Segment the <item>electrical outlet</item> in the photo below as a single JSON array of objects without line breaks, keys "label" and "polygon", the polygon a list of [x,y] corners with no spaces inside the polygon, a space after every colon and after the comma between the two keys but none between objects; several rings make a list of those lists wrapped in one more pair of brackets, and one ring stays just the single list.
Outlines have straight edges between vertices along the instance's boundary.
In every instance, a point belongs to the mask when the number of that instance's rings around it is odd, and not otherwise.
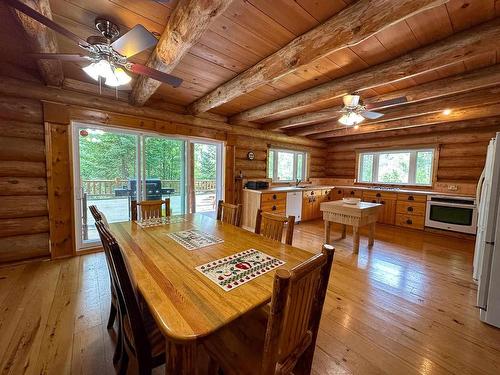
[{"label": "electrical outlet", "polygon": [[456,191],[458,190],[458,186],[456,185],[448,185],[447,187],[449,191]]}]

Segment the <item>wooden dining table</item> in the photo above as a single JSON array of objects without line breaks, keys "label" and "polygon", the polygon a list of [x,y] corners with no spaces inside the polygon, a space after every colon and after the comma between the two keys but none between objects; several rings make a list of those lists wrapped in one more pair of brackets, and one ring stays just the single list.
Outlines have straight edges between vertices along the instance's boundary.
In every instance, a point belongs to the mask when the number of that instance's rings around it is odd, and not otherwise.
[{"label": "wooden dining table", "polygon": [[[166,374],[197,374],[197,347],[202,339],[241,316],[269,302],[272,294],[274,270],[261,275],[234,289],[226,291],[195,268],[203,264],[250,249],[255,249],[286,262],[282,267],[291,268],[322,250],[313,248],[308,251],[270,240],[238,227],[218,221],[202,214],[183,215],[185,221],[144,228],[132,221],[111,224],[110,228],[124,252],[127,264],[138,289],[166,340]],[[197,229],[220,238],[224,242],[189,251],[166,234],[191,229]]]}]

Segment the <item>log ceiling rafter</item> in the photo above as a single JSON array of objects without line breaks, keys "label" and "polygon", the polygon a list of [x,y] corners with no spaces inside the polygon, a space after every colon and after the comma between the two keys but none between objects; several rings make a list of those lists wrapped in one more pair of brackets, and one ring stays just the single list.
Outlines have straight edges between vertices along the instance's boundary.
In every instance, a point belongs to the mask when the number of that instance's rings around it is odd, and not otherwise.
[{"label": "log ceiling rafter", "polygon": [[[209,1],[189,0],[180,0],[169,18],[166,26],[156,47],[148,59],[147,66],[165,73],[170,73],[189,50],[199,39],[210,25],[213,20],[224,12],[233,0],[213,0]],[[162,83],[154,79],[143,76],[139,76],[134,85],[130,98],[132,104],[142,106],[152,96]]]},{"label": "log ceiling rafter", "polygon": [[[41,24],[37,21],[16,10],[12,9],[12,12],[24,30],[32,50],[36,53],[58,53],[59,51],[56,36],[54,31]],[[60,87],[63,83],[64,77],[61,61],[57,60],[38,59],[37,64],[44,82],[48,85]],[[48,18],[52,19],[52,12],[50,6],[49,0],[20,0],[20,1]]]},{"label": "log ceiling rafter", "polygon": [[423,115],[400,120],[381,123],[370,125],[360,126],[359,129],[349,128],[337,129],[322,133],[311,135],[309,138],[319,140],[329,140],[335,138],[350,136],[357,136],[370,133],[389,131],[390,130],[404,129],[408,130],[409,128],[420,127],[438,124],[450,123],[456,121],[463,121],[500,116],[500,103],[457,110],[448,115],[443,114],[442,112]]},{"label": "log ceiling rafter", "polygon": [[[416,117],[429,114],[442,112],[445,108],[455,112],[462,109],[492,104],[500,102],[500,86],[494,86],[467,92],[464,92],[450,97],[434,98],[388,109],[383,111],[385,115],[377,120],[373,120],[361,123],[359,127],[356,131],[361,134],[365,128],[378,123],[387,123],[408,118]],[[285,133],[292,136],[306,136],[326,132],[345,129],[345,126],[336,121],[332,121],[326,123],[292,129]]]},{"label": "log ceiling rafter", "polygon": [[272,82],[289,73],[293,72],[301,67],[342,48],[353,46],[363,41],[388,27],[413,15],[434,7],[444,4],[450,0],[402,0],[395,2],[391,0],[359,0],[312,30],[296,38],[284,47],[217,88],[208,94],[197,100],[189,106],[189,111],[194,114],[204,112],[228,102],[233,99],[268,83]]},{"label": "log ceiling rafter", "polygon": [[497,41],[500,37],[500,17],[493,20],[455,34],[447,38],[433,44],[419,48],[392,60],[370,67],[359,72],[348,75],[291,95],[256,107],[242,112],[231,117],[231,121],[251,121],[259,119],[291,109],[301,108],[321,101],[333,99],[355,91],[360,91],[395,82],[427,72],[452,65],[458,61],[467,59],[480,54],[490,52],[497,48]]},{"label": "log ceiling rafter", "polygon": [[[496,65],[441,79],[403,89],[390,92],[386,94],[370,97],[363,100],[365,104],[371,104],[376,106],[377,102],[380,102],[406,96],[407,102],[391,106],[390,108],[404,107],[411,103],[454,95],[500,84],[500,63]],[[286,131],[302,126],[332,120],[332,116],[338,116],[338,111],[343,107],[339,106],[315,112],[311,112],[287,118],[262,125],[262,129],[267,130],[274,130],[281,129]],[[376,107],[376,111],[387,107]],[[359,95],[363,96],[362,91]]]}]

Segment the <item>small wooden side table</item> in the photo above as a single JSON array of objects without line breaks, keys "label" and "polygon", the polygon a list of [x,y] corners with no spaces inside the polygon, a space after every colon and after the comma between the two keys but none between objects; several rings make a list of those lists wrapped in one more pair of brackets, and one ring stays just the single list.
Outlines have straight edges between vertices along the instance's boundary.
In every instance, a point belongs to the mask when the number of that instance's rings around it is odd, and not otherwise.
[{"label": "small wooden side table", "polygon": [[320,204],[320,209],[323,213],[323,216],[325,228],[325,243],[330,243],[331,222],[343,224],[342,234],[342,238],[346,238],[346,226],[349,225],[353,227],[353,250],[356,255],[359,251],[359,244],[360,240],[359,229],[360,227],[368,225],[370,226],[369,237],[369,246],[373,246],[374,240],[375,227],[379,209],[383,205],[376,203],[361,202],[355,205],[348,204],[340,200],[341,201],[325,202]]}]

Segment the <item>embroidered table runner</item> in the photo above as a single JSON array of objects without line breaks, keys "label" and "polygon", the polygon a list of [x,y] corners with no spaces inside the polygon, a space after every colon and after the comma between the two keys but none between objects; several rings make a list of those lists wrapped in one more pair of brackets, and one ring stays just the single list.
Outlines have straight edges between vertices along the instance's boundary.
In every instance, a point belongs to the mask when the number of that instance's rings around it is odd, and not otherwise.
[{"label": "embroidered table runner", "polygon": [[171,224],[185,222],[186,218],[182,216],[168,216],[170,217],[165,217],[150,219],[139,221],[140,220],[135,221],[139,226],[143,228],[152,227],[158,226],[166,224]]},{"label": "embroidered table runner", "polygon": [[224,240],[205,232],[198,230],[194,229],[192,230],[188,230],[170,233],[166,234],[171,238],[188,250],[193,250],[224,242]]},{"label": "embroidered table runner", "polygon": [[226,291],[233,289],[286,263],[281,260],[254,249],[250,249],[245,251],[198,266],[196,269]]}]

